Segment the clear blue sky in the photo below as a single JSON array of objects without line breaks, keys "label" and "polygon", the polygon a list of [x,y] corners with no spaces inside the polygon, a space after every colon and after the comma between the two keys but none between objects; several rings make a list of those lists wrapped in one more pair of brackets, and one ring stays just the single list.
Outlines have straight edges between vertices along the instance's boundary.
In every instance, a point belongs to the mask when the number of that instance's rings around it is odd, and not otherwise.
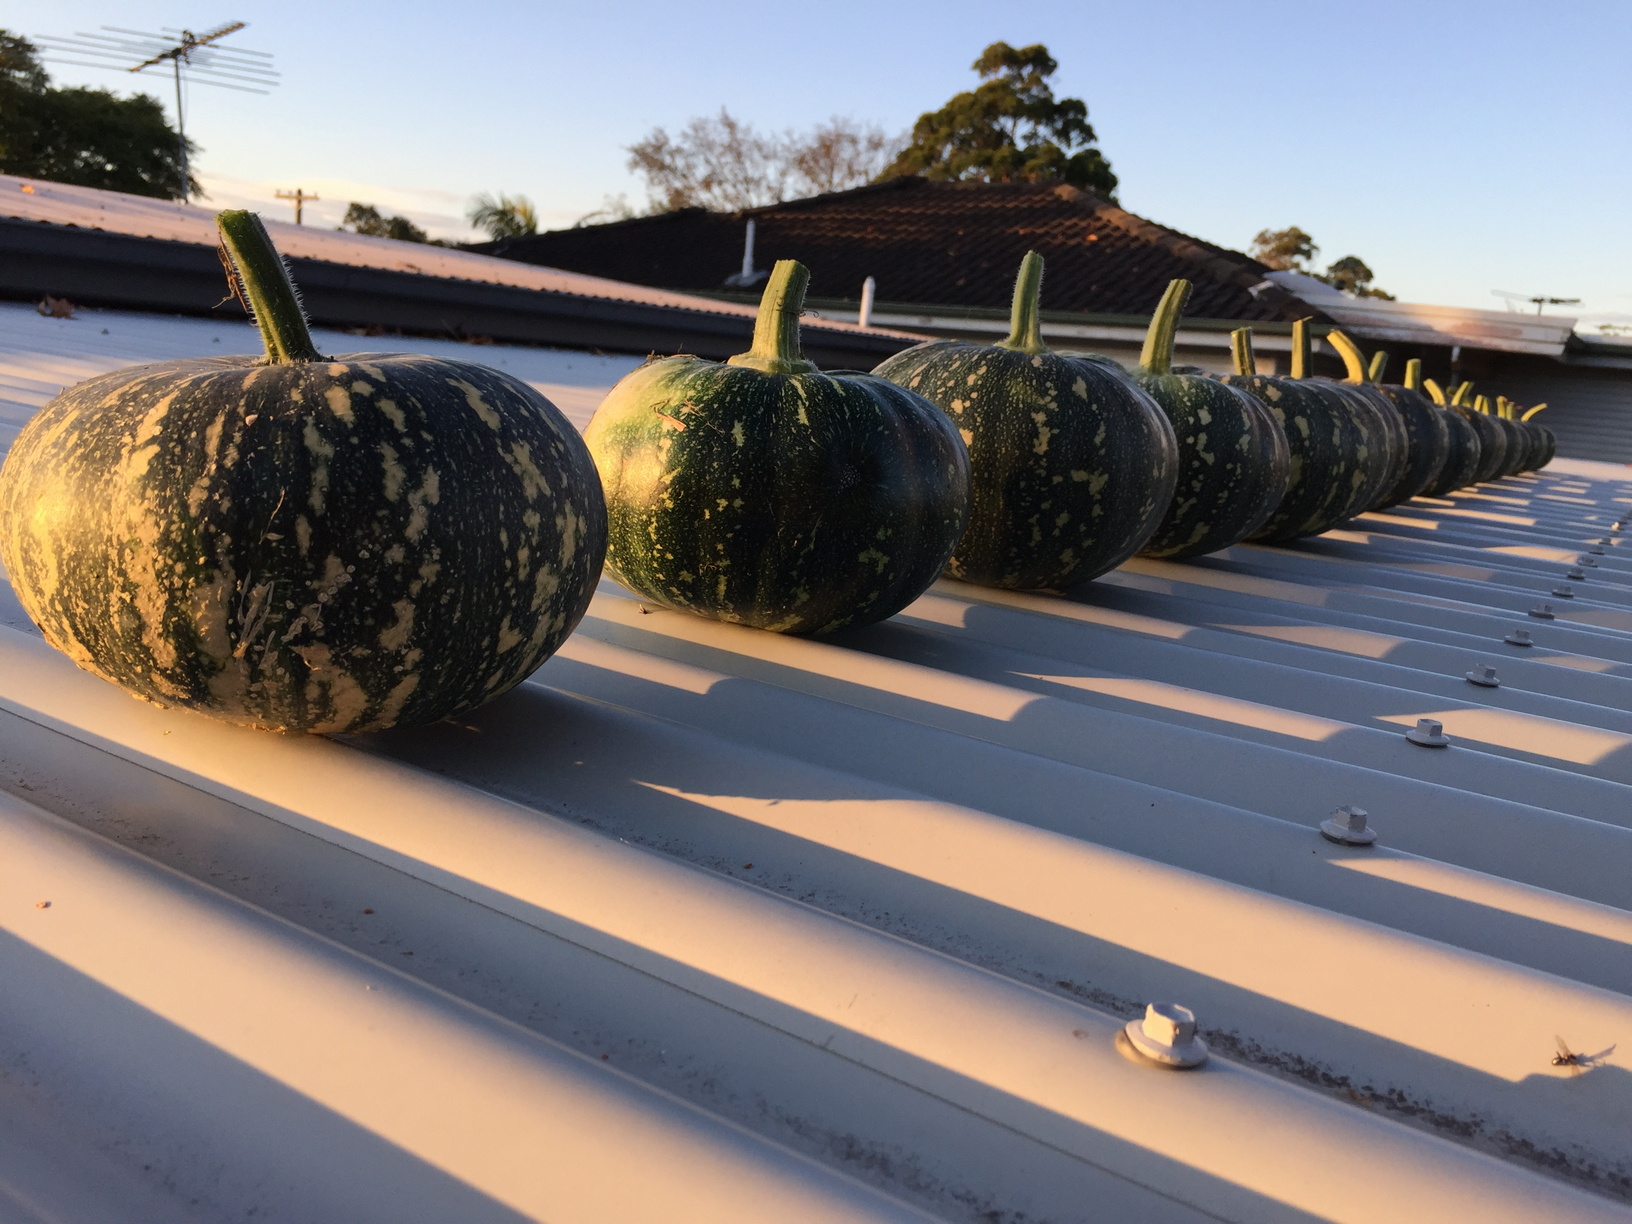
[{"label": "clear blue sky", "polygon": [[[838,113],[898,129],[976,80],[968,65],[988,41],[1045,42],[1061,64],[1055,92],[1084,98],[1131,211],[1219,243],[1244,249],[1259,228],[1301,225],[1321,244],[1323,261],[1358,253],[1386,287],[1404,299],[1500,309],[1491,289],[1583,297],[1582,313],[1632,315],[1632,3],[1427,0],[1354,4],[1258,2],[891,3],[734,3],[415,3],[201,0],[0,0],[0,25],[27,35],[66,34],[102,26],[207,28],[233,18],[251,23],[235,42],[274,53],[284,83],[268,98],[193,88],[188,129],[204,148],[198,167],[217,202],[241,204],[299,184],[325,193],[315,218],[333,225],[347,198],[370,200],[457,234],[464,201],[480,190],[527,193],[550,225],[565,225],[618,192],[643,200],[622,150],[657,124],[673,128],[722,106],[763,128],[805,127]],[[58,82],[130,87],[120,73],[51,66]],[[172,106],[167,80],[151,78],[146,87]]]}]

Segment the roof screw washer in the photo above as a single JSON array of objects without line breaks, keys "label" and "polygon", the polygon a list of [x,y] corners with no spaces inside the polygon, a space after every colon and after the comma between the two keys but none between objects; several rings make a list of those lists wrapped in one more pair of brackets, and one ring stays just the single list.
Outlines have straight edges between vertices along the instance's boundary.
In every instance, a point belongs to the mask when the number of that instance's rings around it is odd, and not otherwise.
[{"label": "roof screw washer", "polygon": [[1377,836],[1376,831],[1368,826],[1367,820],[1368,814],[1364,809],[1351,805],[1337,807],[1332,816],[1320,825],[1321,835],[1327,840],[1338,844],[1352,846],[1369,846],[1375,843]]},{"label": "roof screw washer", "polygon": [[1443,732],[1443,724],[1438,720],[1427,718],[1419,718],[1415,727],[1405,732],[1405,736],[1409,742],[1420,746],[1432,748],[1444,748],[1449,746],[1450,740]]},{"label": "roof screw washer", "polygon": [[1208,1058],[1208,1051],[1204,1042],[1196,1036],[1195,1014],[1187,1008],[1171,1003],[1150,1003],[1142,1019],[1131,1021],[1121,1031],[1130,1047],[1149,1061],[1168,1069],[1187,1069],[1201,1066]]},{"label": "roof screw washer", "polygon": [[1495,688],[1500,686],[1495,667],[1487,663],[1483,663],[1465,673],[1466,679],[1471,683],[1481,687]]},{"label": "roof screw washer", "polygon": [[1530,647],[1534,645],[1530,631],[1522,628],[1516,628],[1504,638],[1505,642],[1511,645],[1521,647]]},{"label": "roof screw washer", "polygon": [[1589,568],[1594,568],[1598,567],[1598,562],[1592,556],[1584,554],[1578,557],[1577,562],[1579,566]]},{"label": "roof screw washer", "polygon": [[[1606,551],[1604,547],[1600,546],[1594,546],[1588,549],[1588,554],[1592,556],[1602,556],[1606,555]],[[1589,564],[1596,564],[1596,562],[1592,562]]]},{"label": "roof screw washer", "polygon": [[1552,594],[1558,598],[1574,598],[1574,591],[1570,588],[1562,585],[1553,589]]},{"label": "roof screw washer", "polygon": [[1573,581],[1584,581],[1586,576],[1583,570],[1578,567],[1571,567],[1566,574],[1566,579]]},{"label": "roof screw washer", "polygon": [[1555,619],[1555,612],[1551,604],[1543,602],[1536,605],[1529,612],[1529,616],[1540,619]]}]

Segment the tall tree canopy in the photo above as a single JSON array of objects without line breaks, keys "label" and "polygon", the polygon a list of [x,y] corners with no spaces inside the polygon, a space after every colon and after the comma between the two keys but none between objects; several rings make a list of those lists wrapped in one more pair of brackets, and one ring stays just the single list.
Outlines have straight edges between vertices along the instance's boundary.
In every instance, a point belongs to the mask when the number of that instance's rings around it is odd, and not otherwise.
[{"label": "tall tree canopy", "polygon": [[520,237],[536,233],[538,226],[536,208],[526,195],[510,196],[501,192],[496,196],[483,193],[473,200],[467,215],[473,226],[486,231],[492,240]]},{"label": "tall tree canopy", "polygon": [[1253,257],[1272,269],[1298,271],[1355,296],[1394,300],[1392,295],[1373,284],[1374,274],[1367,264],[1357,256],[1349,255],[1332,262],[1324,272],[1317,271],[1311,263],[1320,249],[1309,234],[1293,225],[1283,230],[1262,230],[1256,235],[1251,252]]},{"label": "tall tree canopy", "polygon": [[938,110],[919,116],[907,145],[880,177],[921,174],[933,179],[1014,182],[1063,181],[1113,200],[1118,180],[1097,144],[1085,101],[1073,98],[1055,98],[1048,81],[1059,66],[1042,43],[1016,49],[1001,41],[988,46],[972,66],[983,81],[974,91],[959,93]]},{"label": "tall tree canopy", "polygon": [[168,199],[183,199],[200,191],[197,182],[183,177],[178,134],[167,123],[159,101],[143,93],[124,99],[102,89],[52,87],[30,41],[0,29],[0,173]]},{"label": "tall tree canopy", "polygon": [[390,238],[408,242],[425,243],[429,241],[427,233],[406,217],[398,215],[384,215],[372,204],[351,202],[339,228],[363,235]]}]

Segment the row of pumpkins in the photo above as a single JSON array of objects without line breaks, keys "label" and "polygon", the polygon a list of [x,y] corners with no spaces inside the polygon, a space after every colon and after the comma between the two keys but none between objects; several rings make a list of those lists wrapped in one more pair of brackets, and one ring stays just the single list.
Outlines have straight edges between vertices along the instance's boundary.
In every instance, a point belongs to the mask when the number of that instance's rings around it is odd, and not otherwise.
[{"label": "row of pumpkins", "polygon": [[48,641],[83,667],[146,699],[275,730],[350,732],[427,723],[481,704],[529,676],[578,625],[603,569],[655,603],[773,631],[820,636],[894,615],[942,574],[1006,589],[1066,589],[1136,555],[1188,558],[1248,539],[1283,541],[1321,532],[1359,512],[1545,464],[1554,442],[1540,426],[1465,406],[1465,384],[1443,408],[1421,392],[1414,362],[1403,386],[1385,385],[1338,332],[1348,382],[1309,377],[1309,333],[1297,325],[1290,379],[1257,374],[1248,330],[1234,333],[1237,374],[1218,378],[1172,365],[1174,335],[1190,286],[1175,280],[1154,315],[1138,370],[1050,351],[1038,330],[1042,259],[1028,253],[1017,276],[1010,337],[995,345],[940,340],[903,351],[870,372],[820,372],[800,355],[799,320],[808,272],[792,260],[778,263],[766,287],[750,350],[722,364],[682,355],[649,362],[614,386],[582,438],[549,402],[517,379],[472,363],[386,353],[324,358],[315,349],[286,268],[256,215],[236,210],[217,218],[229,280],[266,340],[266,358],[220,357],[129,367],[64,390],[19,435],[0,474],[0,554],[19,599]]}]

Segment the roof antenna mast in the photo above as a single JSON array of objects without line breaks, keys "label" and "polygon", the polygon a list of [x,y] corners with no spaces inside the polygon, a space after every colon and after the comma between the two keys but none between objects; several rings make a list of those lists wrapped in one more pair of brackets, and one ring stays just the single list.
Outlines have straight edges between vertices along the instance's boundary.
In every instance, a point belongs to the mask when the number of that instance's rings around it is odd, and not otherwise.
[{"label": "roof antenna mast", "polygon": [[106,26],[102,34],[78,33],[70,38],[43,37],[36,40],[46,51],[46,61],[95,68],[119,68],[127,72],[163,71],[168,67],[175,84],[182,198],[189,197],[189,171],[184,111],[184,80],[238,91],[265,94],[278,83],[279,74],[271,68],[271,54],[218,45],[221,40],[245,28],[246,22],[232,21],[199,35],[185,29],[164,29],[157,34]]}]

